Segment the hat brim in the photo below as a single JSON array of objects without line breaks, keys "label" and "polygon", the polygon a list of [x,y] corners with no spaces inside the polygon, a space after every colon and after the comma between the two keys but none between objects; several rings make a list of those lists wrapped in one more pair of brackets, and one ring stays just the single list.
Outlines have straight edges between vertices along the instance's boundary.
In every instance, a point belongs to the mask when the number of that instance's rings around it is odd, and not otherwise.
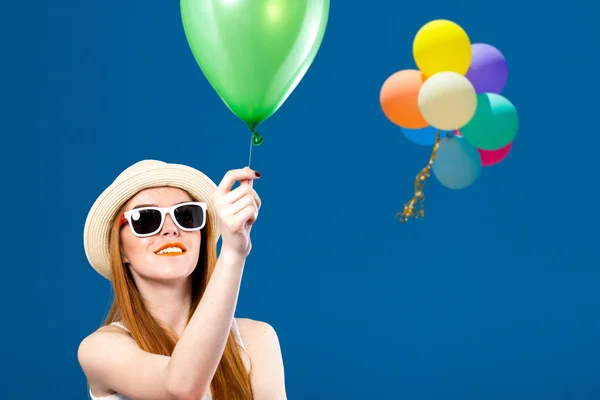
[{"label": "hat brim", "polygon": [[84,228],[84,246],[86,257],[94,269],[106,279],[110,280],[110,258],[109,247],[110,233],[118,212],[125,203],[140,191],[148,188],[169,186],[179,188],[186,191],[197,201],[203,201],[207,203],[207,210],[208,218],[212,225],[211,233],[216,244],[220,235],[216,221],[216,215],[212,197],[217,187],[215,183],[203,173],[193,168],[183,165],[162,163],[154,168],[143,170],[124,179],[113,183],[99,196],[89,211]]}]

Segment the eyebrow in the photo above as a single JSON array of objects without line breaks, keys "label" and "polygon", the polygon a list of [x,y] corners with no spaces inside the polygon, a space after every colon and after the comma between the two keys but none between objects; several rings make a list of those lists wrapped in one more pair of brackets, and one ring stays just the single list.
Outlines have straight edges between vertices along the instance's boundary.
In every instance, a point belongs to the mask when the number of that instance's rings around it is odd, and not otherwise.
[{"label": "eyebrow", "polygon": [[139,204],[132,207],[132,209],[136,209],[146,207],[157,207],[157,205],[155,204]]},{"label": "eyebrow", "polygon": [[[149,207],[159,207],[158,205],[154,204],[138,204],[134,206],[133,205],[132,210],[140,208]],[[174,205],[177,205],[187,203],[195,201],[193,200],[186,200],[175,203]]]}]

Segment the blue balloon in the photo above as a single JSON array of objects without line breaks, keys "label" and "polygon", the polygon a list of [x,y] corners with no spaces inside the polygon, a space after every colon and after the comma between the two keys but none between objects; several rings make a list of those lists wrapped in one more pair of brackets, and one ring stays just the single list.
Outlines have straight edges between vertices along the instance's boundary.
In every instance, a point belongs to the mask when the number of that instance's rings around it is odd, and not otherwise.
[{"label": "blue balloon", "polygon": [[[402,128],[404,135],[411,141],[417,144],[427,146],[434,146],[437,135],[438,129],[428,125],[428,127],[420,129],[410,129]],[[440,138],[446,137],[448,131],[440,131]]]},{"label": "blue balloon", "polygon": [[441,140],[438,148],[436,157],[432,166],[433,173],[437,180],[444,186],[450,189],[463,189],[474,183],[480,175],[482,166],[480,155],[476,147],[472,145],[464,139],[452,135]]}]

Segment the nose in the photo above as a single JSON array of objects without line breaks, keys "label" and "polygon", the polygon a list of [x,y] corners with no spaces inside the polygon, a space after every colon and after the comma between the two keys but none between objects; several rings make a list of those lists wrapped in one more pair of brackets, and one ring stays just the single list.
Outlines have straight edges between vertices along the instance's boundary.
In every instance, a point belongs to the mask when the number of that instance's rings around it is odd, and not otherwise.
[{"label": "nose", "polygon": [[162,229],[161,234],[164,236],[178,236],[179,234],[179,230],[169,214],[165,215],[165,220]]}]

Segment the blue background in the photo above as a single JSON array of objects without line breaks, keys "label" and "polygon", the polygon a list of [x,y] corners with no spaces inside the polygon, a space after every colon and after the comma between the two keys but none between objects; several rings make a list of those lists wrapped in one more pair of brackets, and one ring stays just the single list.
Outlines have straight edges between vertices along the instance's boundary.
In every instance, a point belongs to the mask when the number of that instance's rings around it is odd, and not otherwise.
[{"label": "blue background", "polygon": [[[600,306],[596,190],[598,137],[595,118],[592,31],[596,27],[592,2],[574,0],[565,5],[530,8],[521,1],[404,2],[382,1],[333,1],[328,28],[319,55],[303,80],[279,111],[260,127],[266,142],[254,150],[252,166],[264,174],[256,187],[263,200],[261,215],[253,233],[254,248],[247,265],[237,315],[268,321],[278,330],[285,362],[289,399],[366,398],[431,399],[596,399],[600,397]],[[146,157],[193,165],[218,181],[228,169],[244,167],[249,152],[246,127],[226,109],[198,69],[182,31],[178,1],[4,1],[0,29],[4,40],[2,70],[2,167],[5,172],[5,241],[13,246],[4,252],[1,398],[85,399],[87,387],[75,355],[80,340],[99,326],[109,306],[109,284],[86,263],[82,242],[82,230],[87,211],[98,194],[127,166]],[[411,49],[413,36],[424,23],[441,17],[461,23],[474,42],[488,42],[501,49],[509,63],[509,81],[503,94],[518,107],[521,123],[512,153],[499,165],[485,170],[475,185],[463,191],[446,190],[432,178],[427,186],[426,219],[400,225],[393,216],[412,195],[413,176],[425,165],[431,149],[411,143],[383,116],[378,102],[381,85],[394,71],[414,67]]]}]

